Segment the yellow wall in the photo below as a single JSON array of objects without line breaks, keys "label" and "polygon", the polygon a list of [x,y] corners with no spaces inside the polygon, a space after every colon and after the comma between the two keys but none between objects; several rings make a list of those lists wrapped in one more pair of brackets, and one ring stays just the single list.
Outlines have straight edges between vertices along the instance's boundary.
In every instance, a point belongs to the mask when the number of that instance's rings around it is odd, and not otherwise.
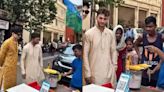
[{"label": "yellow wall", "polygon": [[[66,22],[65,24],[66,12],[66,8],[67,10],[66,6],[61,2],[63,1],[59,1],[57,0],[57,1],[56,5],[55,3],[57,11],[56,19],[52,21],[54,22],[53,23],[48,25],[45,25],[47,29],[45,30],[51,32],[51,41],[54,39],[59,39],[60,35],[64,36],[63,37],[63,42],[65,38]],[[58,37],[56,38],[54,38],[55,33],[56,34],[58,34]],[[44,36],[44,31],[43,34]]]}]

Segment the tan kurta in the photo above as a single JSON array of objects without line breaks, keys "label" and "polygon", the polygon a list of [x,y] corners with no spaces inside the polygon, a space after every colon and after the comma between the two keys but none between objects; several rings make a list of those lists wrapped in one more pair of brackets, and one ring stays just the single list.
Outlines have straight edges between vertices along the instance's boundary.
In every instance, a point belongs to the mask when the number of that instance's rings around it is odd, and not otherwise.
[{"label": "tan kurta", "polygon": [[28,44],[24,46],[21,59],[21,66],[22,74],[26,74],[26,80],[25,78],[26,83],[28,83],[36,81],[40,83],[41,81],[45,79],[45,77],[43,71],[43,66],[42,51],[41,46],[39,44],[34,46],[33,46],[31,42],[29,43]]},{"label": "tan kurta", "polygon": [[94,77],[95,83],[96,84],[100,85],[106,83],[112,83],[113,85],[114,86],[116,82],[116,78],[117,62],[117,57],[116,44],[114,35],[112,31],[106,28],[105,28],[103,32],[101,32],[96,26],[92,28],[85,33],[84,52],[84,64],[85,78],[92,77],[90,76]]},{"label": "tan kurta", "polygon": [[14,86],[16,86],[16,77],[17,69],[18,53],[18,45],[16,41],[15,42],[13,37],[11,37],[8,39],[2,44],[0,52],[0,80],[1,88],[5,90]]}]

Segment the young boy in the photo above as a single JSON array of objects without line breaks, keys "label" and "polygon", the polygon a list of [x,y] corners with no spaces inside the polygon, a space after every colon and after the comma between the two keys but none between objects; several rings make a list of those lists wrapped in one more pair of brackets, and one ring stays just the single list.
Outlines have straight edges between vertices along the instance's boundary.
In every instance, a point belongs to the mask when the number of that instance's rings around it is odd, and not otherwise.
[{"label": "young boy", "polygon": [[82,92],[82,46],[78,44],[74,46],[73,45],[73,50],[76,57],[77,57],[74,61],[73,59],[72,65],[71,63],[72,69],[70,71],[66,72],[63,74],[61,75],[63,76],[67,76],[71,74],[73,74],[73,76],[71,80],[70,87],[73,89],[77,89],[81,91]]},{"label": "young boy", "polygon": [[[145,19],[145,26],[144,30],[143,35],[139,36],[135,42],[135,48],[139,57],[140,60],[141,58],[141,63],[144,64],[148,64],[152,66],[148,69],[144,70],[142,76],[142,83],[140,83],[144,86],[151,86],[156,87],[157,82],[158,78],[161,59],[160,59],[159,55],[158,55],[155,53],[151,53],[145,48],[144,47],[150,45],[152,45],[156,47],[161,50],[163,49],[164,35],[164,34],[158,33],[156,30],[157,25],[156,22],[156,18],[152,16],[150,16]],[[142,55],[140,55],[139,46],[142,42],[142,48],[143,48]],[[151,79],[150,77],[151,74]]]}]

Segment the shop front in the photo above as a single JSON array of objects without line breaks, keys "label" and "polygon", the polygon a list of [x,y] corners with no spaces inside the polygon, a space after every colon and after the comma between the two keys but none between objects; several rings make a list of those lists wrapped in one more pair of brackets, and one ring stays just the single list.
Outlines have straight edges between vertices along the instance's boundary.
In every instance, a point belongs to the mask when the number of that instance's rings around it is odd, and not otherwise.
[{"label": "shop front", "polygon": [[6,34],[9,28],[9,21],[2,19],[0,19],[0,47],[3,42],[7,37],[7,35],[5,35],[5,32]]}]

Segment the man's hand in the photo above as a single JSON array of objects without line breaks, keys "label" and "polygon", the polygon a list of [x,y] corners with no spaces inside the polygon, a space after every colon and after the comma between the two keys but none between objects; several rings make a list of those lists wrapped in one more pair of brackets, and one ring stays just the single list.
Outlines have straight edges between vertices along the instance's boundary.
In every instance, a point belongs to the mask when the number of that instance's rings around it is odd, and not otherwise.
[{"label": "man's hand", "polygon": [[154,70],[150,70],[150,74],[154,74],[156,72]]},{"label": "man's hand", "polygon": [[154,74],[155,72],[155,70],[148,69],[147,74],[150,75]]},{"label": "man's hand", "polygon": [[66,77],[67,75],[67,73],[65,72],[60,74],[62,75],[60,76]]},{"label": "man's hand", "polygon": [[87,84],[91,84],[96,82],[95,81],[93,77],[90,77],[85,79]]},{"label": "man's hand", "polygon": [[117,65],[114,65],[115,73],[117,71],[118,67]]},{"label": "man's hand", "polygon": [[87,84],[91,84],[91,77],[85,79]]},{"label": "man's hand", "polygon": [[26,77],[26,74],[22,74],[23,79],[27,78]]},{"label": "man's hand", "polygon": [[156,52],[156,47],[151,45],[149,46],[148,46],[143,47],[149,50],[149,51],[153,53]]}]

